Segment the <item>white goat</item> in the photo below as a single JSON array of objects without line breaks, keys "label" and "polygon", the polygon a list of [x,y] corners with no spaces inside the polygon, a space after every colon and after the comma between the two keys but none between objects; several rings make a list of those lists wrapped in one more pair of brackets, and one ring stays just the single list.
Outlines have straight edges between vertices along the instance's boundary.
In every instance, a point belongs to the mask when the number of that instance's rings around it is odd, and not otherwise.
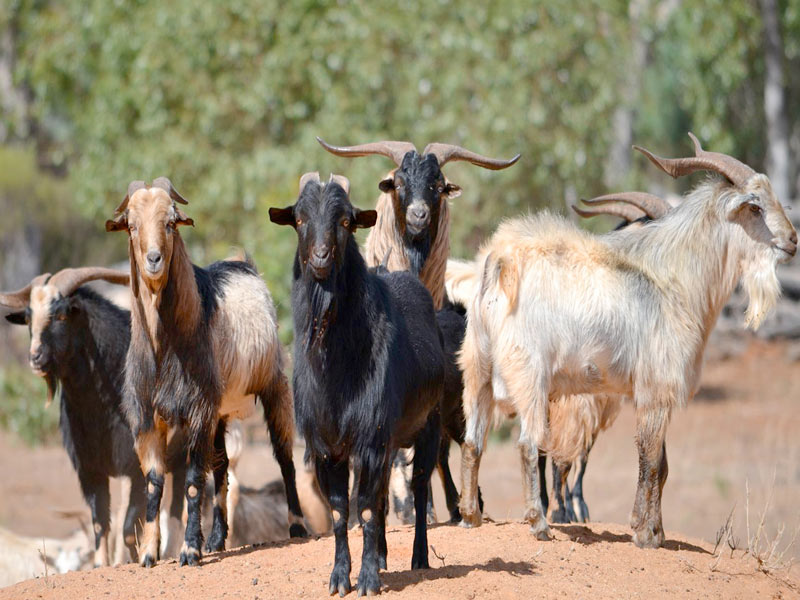
[{"label": "white goat", "polygon": [[704,182],[660,220],[599,236],[588,234],[566,220],[546,213],[505,221],[480,252],[481,283],[468,308],[468,326],[459,361],[464,373],[464,406],[467,423],[466,442],[462,450],[462,484],[461,513],[465,526],[477,526],[482,521],[477,502],[477,472],[494,404],[510,406],[521,418],[520,444],[525,484],[526,519],[539,539],[550,537],[539,494],[538,449],[547,438],[547,401],[565,395],[588,393],[622,394],[632,397],[636,411],[640,473],[631,522],[637,546],[658,547],[664,542],[660,495],[668,473],[664,438],[672,409],[683,406],[697,391],[705,342],[726,300],[740,280],[750,299],[745,323],[755,329],[774,306],[780,293],[775,264],[789,260],[796,253],[797,235],[774,194],[768,178],[727,155],[703,151],[693,135],[696,157],[666,160],[640,149],[660,168],[675,178],[701,169],[717,172],[728,180]]}]

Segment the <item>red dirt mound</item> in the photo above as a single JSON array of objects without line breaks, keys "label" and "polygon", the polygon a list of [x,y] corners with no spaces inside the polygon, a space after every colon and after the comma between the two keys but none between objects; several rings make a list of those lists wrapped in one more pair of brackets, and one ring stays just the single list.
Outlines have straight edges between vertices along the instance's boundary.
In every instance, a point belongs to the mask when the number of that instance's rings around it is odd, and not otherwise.
[{"label": "red dirt mound", "polygon": [[[601,524],[554,526],[554,541],[538,542],[528,533],[526,524],[501,521],[470,530],[442,525],[432,527],[429,532],[431,570],[409,571],[414,530],[409,527],[393,527],[386,533],[389,551],[388,571],[381,574],[384,595],[408,598],[443,599],[560,597],[577,598],[689,597],[694,598],[786,598],[799,596],[800,580],[787,572],[769,575],[758,571],[752,558],[737,550],[731,558],[728,550],[714,570],[710,544],[669,533],[665,547],[658,550],[640,550],[631,543],[630,529],[619,525]],[[187,599],[232,597],[251,599],[313,597],[326,597],[334,547],[332,536],[306,541],[293,541],[238,549],[205,557],[201,568],[179,567],[173,560],[148,570],[133,565],[53,576],[31,580],[0,590],[0,599],[156,598]],[[360,566],[361,534],[357,531],[350,533],[354,585]]]}]

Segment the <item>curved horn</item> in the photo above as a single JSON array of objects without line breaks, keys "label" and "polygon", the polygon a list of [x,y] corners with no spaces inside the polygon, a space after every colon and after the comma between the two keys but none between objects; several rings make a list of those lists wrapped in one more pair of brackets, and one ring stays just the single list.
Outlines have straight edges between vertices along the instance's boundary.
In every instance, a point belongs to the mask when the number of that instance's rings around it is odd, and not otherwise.
[{"label": "curved horn", "polygon": [[81,268],[69,268],[61,270],[51,277],[49,283],[55,286],[64,298],[70,295],[79,287],[88,282],[96,280],[103,280],[115,284],[127,286],[130,280],[130,273],[117,270],[99,267],[85,267]]},{"label": "curved horn", "polygon": [[123,200],[115,210],[115,214],[121,213],[126,210],[130,198],[134,193],[140,189],[143,189],[147,187],[145,182],[142,180],[135,180],[130,183],[125,197]]},{"label": "curved horn", "polygon": [[339,185],[344,190],[347,195],[349,195],[350,187],[350,183],[348,178],[344,176],[336,174],[330,173],[329,183],[335,183]]},{"label": "curved horn", "polygon": [[30,295],[33,287],[39,286],[45,283],[50,277],[50,273],[45,273],[34,278],[28,285],[21,289],[13,292],[0,292],[0,305],[6,308],[17,310],[26,308],[30,301]]},{"label": "curved horn", "polygon": [[167,191],[173,201],[186,205],[188,202],[176,191],[171,182],[167,177],[162,176],[154,179],[151,187],[158,187]]},{"label": "curved horn", "polygon": [[484,156],[465,149],[459,146],[439,143],[430,143],[424,148],[423,155],[432,154],[436,157],[440,167],[450,161],[462,160],[487,169],[496,170],[506,169],[516,163],[520,157],[520,153],[509,160],[496,159]]},{"label": "curved horn", "polygon": [[317,141],[329,152],[338,156],[347,157],[357,157],[371,155],[375,154],[385,156],[393,160],[397,166],[401,165],[404,156],[411,151],[416,151],[416,147],[411,142],[397,141],[382,141],[352,146],[333,146],[328,144],[318,136]]},{"label": "curved horn", "polygon": [[607,215],[619,217],[630,223],[639,219],[647,215],[643,211],[631,205],[623,203],[610,203],[600,207],[587,209],[572,205],[572,209],[580,216],[584,218],[588,218],[600,215]]},{"label": "curved horn", "polygon": [[643,212],[652,219],[660,219],[671,210],[671,207],[666,201],[659,197],[652,194],[641,192],[623,192],[600,196],[589,200],[584,199],[583,202],[590,206],[599,206],[611,204],[615,204],[620,202],[632,205]]},{"label": "curved horn", "polygon": [[692,173],[699,170],[706,170],[718,173],[722,175],[735,185],[740,187],[755,173],[753,169],[736,159],[726,154],[704,151],[695,135],[689,131],[689,135],[693,142],[695,150],[695,157],[679,158],[671,159],[660,157],[641,147],[634,145],[634,149],[644,154],[657,167],[674,178]]},{"label": "curved horn", "polygon": [[309,182],[313,181],[320,185],[320,181],[319,172],[308,172],[302,175],[300,179],[299,186],[300,193],[304,188]]}]

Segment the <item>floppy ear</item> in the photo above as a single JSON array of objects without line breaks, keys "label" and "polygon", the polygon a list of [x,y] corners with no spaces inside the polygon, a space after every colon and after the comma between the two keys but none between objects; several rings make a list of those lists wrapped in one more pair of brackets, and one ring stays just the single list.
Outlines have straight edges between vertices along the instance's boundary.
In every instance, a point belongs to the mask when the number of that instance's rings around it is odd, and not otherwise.
[{"label": "floppy ear", "polygon": [[375,225],[377,218],[377,210],[363,210],[355,209],[355,214],[354,223],[356,228],[369,228]]},{"label": "floppy ear", "polygon": [[127,210],[118,215],[113,219],[106,221],[105,226],[107,232],[123,231],[128,229]]},{"label": "floppy ear", "polygon": [[181,210],[174,206],[175,216],[176,214],[175,225],[183,225],[194,226],[193,220],[186,215]]},{"label": "floppy ear", "polygon": [[395,189],[394,180],[393,176],[389,176],[379,182],[379,190],[385,193],[390,192]]},{"label": "floppy ear", "polygon": [[449,199],[453,199],[460,196],[462,192],[461,188],[457,185],[449,182],[447,182],[444,189],[444,195]]},{"label": "floppy ear", "polygon": [[295,226],[294,205],[283,208],[272,207],[269,210],[270,221],[278,225],[288,225]]},{"label": "floppy ear", "polygon": [[23,311],[18,312],[14,312],[9,314],[5,316],[6,320],[11,323],[17,325],[26,325],[25,312]]}]

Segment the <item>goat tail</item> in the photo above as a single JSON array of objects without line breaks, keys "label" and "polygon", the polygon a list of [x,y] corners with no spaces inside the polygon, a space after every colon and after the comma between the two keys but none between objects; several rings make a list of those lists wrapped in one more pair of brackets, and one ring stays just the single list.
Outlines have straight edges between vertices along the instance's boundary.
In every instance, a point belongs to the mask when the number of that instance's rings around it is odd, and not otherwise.
[{"label": "goat tail", "polygon": [[450,259],[446,263],[445,282],[445,288],[448,298],[452,301],[468,307],[476,291],[479,278],[477,266],[474,261],[469,261]]},{"label": "goat tail", "polygon": [[257,271],[257,267],[253,259],[251,254],[242,248],[234,248],[232,254],[228,257],[223,260],[229,262],[243,262],[252,268]]}]

